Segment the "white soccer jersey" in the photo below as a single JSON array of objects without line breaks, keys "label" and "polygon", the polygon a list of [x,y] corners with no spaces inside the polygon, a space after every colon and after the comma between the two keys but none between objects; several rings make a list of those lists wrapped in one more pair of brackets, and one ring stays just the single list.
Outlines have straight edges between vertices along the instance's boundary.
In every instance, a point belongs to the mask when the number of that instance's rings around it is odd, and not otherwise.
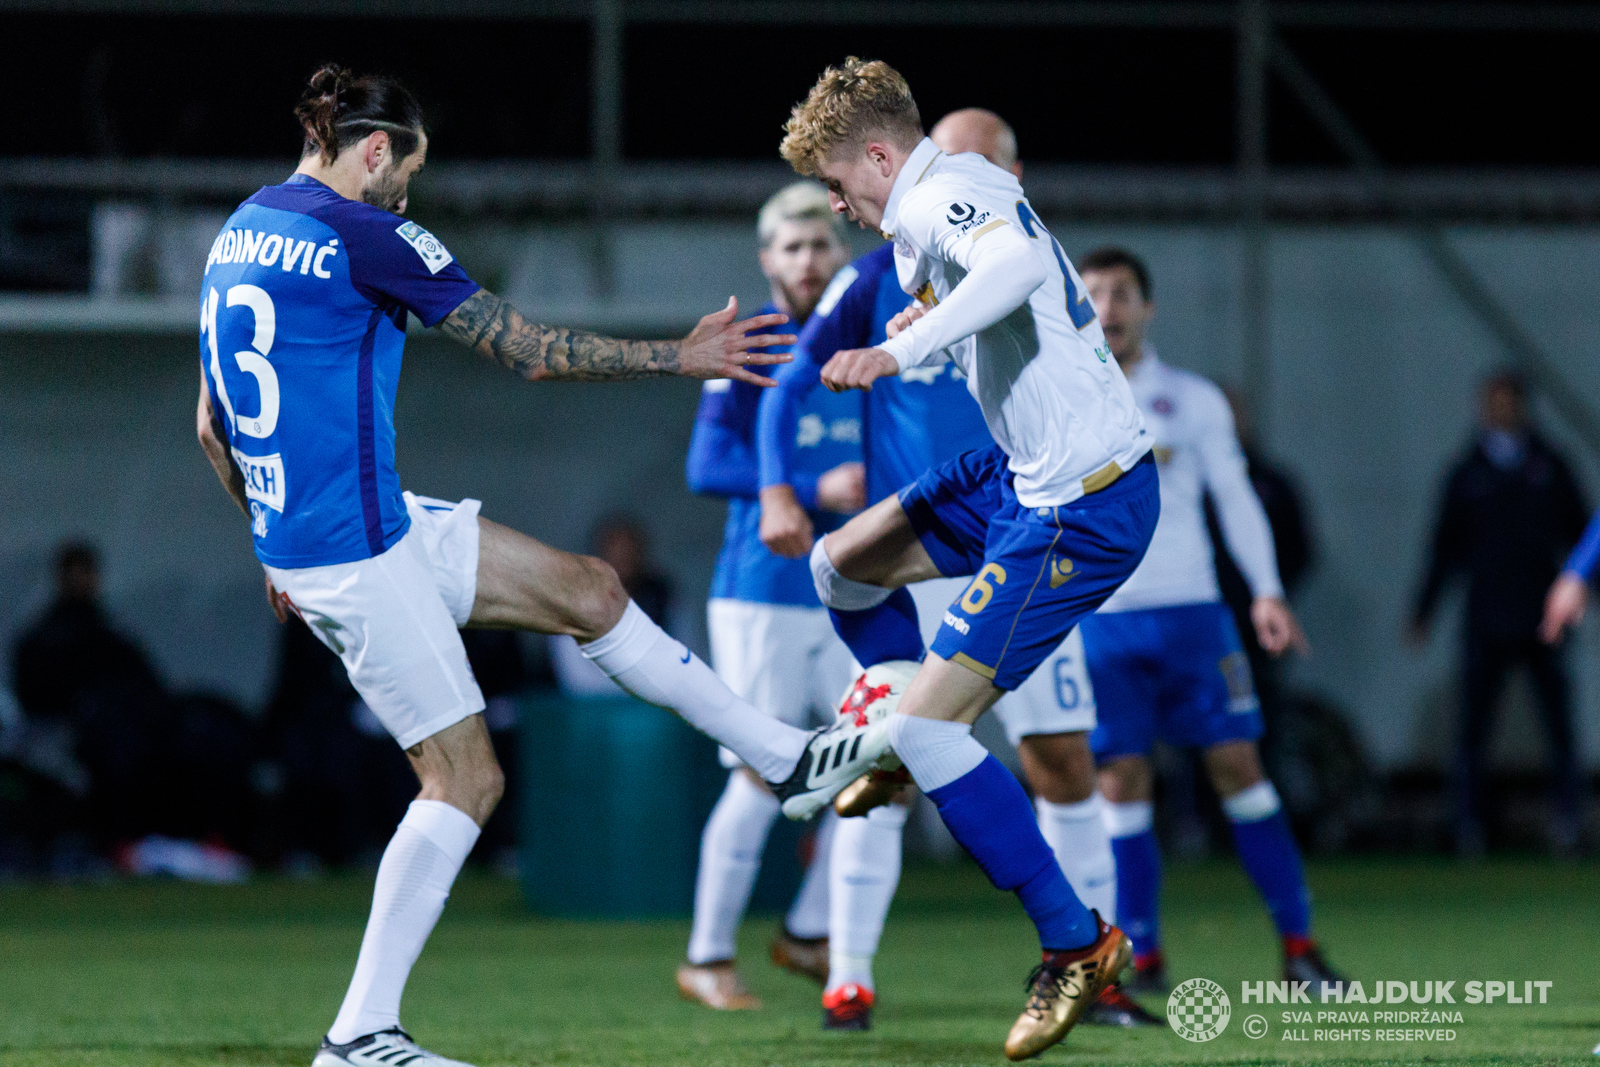
[{"label": "white soccer jersey", "polygon": [[1203,493],[1211,493],[1226,544],[1255,596],[1283,596],[1272,532],[1247,474],[1247,465],[1237,440],[1231,411],[1223,391],[1204,377],[1163,364],[1149,344],[1127,378],[1149,430],[1160,469],[1161,514],[1145,558],[1133,574],[1100,608],[1100,612],[1121,612],[1217,601],[1220,597],[1214,557],[1203,510]]},{"label": "white soccer jersey", "polygon": [[1015,177],[975,153],[948,155],[924,138],[898,175],[886,207],[882,228],[895,242],[895,260],[901,287],[933,310],[882,347],[893,355],[902,371],[950,357],[965,373],[994,438],[1008,455],[1018,501],[1029,508],[1066,504],[1109,483],[1149,452],[1149,439],[1129,387],[1109,349],[1081,281],[1059,245],[1038,220]]}]

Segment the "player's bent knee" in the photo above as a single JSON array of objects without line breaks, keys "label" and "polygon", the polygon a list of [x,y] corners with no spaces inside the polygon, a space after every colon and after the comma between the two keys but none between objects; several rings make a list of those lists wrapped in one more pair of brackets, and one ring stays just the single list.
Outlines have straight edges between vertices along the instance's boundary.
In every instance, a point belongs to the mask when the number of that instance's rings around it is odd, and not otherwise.
[{"label": "player's bent knee", "polygon": [[889,597],[893,590],[844,577],[835,567],[825,546],[826,538],[820,538],[814,545],[810,561],[815,586],[819,599],[824,606],[840,611],[860,611],[876,607]]},{"label": "player's bent knee", "polygon": [[1112,803],[1128,803],[1149,800],[1153,794],[1150,768],[1148,762],[1141,756],[1127,756],[1108,761],[1099,771],[1099,782],[1102,794]]},{"label": "player's bent knee", "polygon": [[602,560],[592,557],[578,557],[579,571],[570,597],[571,635],[580,642],[593,641],[610,631],[621,618],[627,607],[629,597],[613,568]]},{"label": "player's bent knee", "polygon": [[1024,736],[1018,746],[1025,773],[1036,793],[1054,804],[1079,803],[1092,797],[1095,786],[1095,764],[1084,732]]},{"label": "player's bent knee", "polygon": [[1212,782],[1219,795],[1226,797],[1234,795],[1266,780],[1254,742],[1241,740],[1221,743],[1206,752],[1206,762]]}]

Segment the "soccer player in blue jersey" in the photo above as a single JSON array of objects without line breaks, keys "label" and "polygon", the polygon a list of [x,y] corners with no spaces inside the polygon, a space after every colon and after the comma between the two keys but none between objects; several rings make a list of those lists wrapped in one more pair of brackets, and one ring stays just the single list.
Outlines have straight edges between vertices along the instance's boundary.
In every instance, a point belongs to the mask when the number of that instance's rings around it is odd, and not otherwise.
[{"label": "soccer player in blue jersey", "polygon": [[481,714],[484,704],[457,629],[468,625],[572,635],[584,653],[628,693],[676,712],[723,744],[785,796],[833,786],[854,768],[825,768],[821,753],[865,739],[873,729],[847,720],[809,733],[757,712],[630,602],[613,571],[601,561],[561,552],[478,516],[478,501],[444,502],[402,493],[395,466],[393,409],[408,316],[535,380],[611,380],[670,374],[768,384],[746,366],[787,362],[789,356],[759,350],[793,343],[795,335],[764,332],[786,318],[774,313],[736,322],[737,304],[704,318],[682,341],[621,341],[577,330],[535,325],[471,280],[436,237],[403,217],[409,180],[422,165],[429,147],[421,109],[400,84],[328,67],[316,72],[296,112],[307,138],[295,175],[252,196],[232,214],[209,254],[201,289],[199,439],[217,475],[249,521],[271,604],[281,621],[294,611],[343,660],[356,690],[406,751],[422,785],[379,864],[371,913],[349,991],[313,1063],[318,1067],[352,1064],[453,1064],[417,1046],[399,1025],[399,1003],[409,972],[440,914],[454,878],[501,794],[503,782]]},{"label": "soccer player in blue jersey", "polygon": [[[965,592],[945,610],[937,637],[896,701],[874,705],[883,719],[827,764],[852,780],[891,749],[997,888],[1015,891],[1038,931],[1043,956],[1028,981],[1029,998],[1004,1044],[1008,1058],[1027,1059],[1062,1039],[1131,956],[1126,936],[1086,909],[1066,880],[1019,784],[971,735],[971,723],[1021,682],[1139,565],[1155,527],[1160,495],[1143,421],[1070,263],[1032,209],[1014,175],[971,153],[948,155],[923,136],[917,107],[903,78],[887,64],[851,58],[827,70],[790,116],[781,152],[798,171],[822,178],[838,210],[893,237],[900,288],[919,299],[892,321],[882,345],[836,352],[821,372],[830,390],[870,389],[881,380],[950,359],[961,367],[997,444],[938,467],[817,542],[810,559],[820,596],[859,663],[881,675],[924,654],[915,605],[904,586],[938,577],[972,576]],[[802,812],[844,788],[819,776],[786,798],[785,811]]]},{"label": "soccer player in blue jersey", "polygon": [[[1019,755],[1033,791],[1041,829],[1071,885],[1086,904],[1112,920],[1115,902],[1115,869],[1086,733],[1095,725],[1093,696],[1076,631],[1013,693],[993,708]],[[835,352],[883,343],[888,323],[911,302],[894,271],[892,244],[885,244],[843,270],[801,333],[794,362],[777,372],[777,387],[761,394],[762,535],[782,555],[809,555],[815,532],[793,488],[791,440],[800,404],[822,394],[821,369]],[[994,440],[956,365],[945,363],[878,380],[865,396],[864,452],[869,504],[888,498],[929,470],[968,451],[991,448]],[[829,979],[823,996],[826,1019],[866,1028],[876,993],[871,965],[897,881],[906,809],[891,803],[841,823],[835,832]],[[934,126],[929,138],[947,153],[975,152],[1021,178],[1014,132],[998,115],[979,108],[949,113]],[[965,580],[947,577],[910,586],[926,642],[934,638],[944,606],[960,594]],[[1112,986],[1097,1001],[1084,1021],[1130,1026],[1166,1024]]]},{"label": "soccer player in blue jersey", "polygon": [[1311,938],[1310,897],[1299,852],[1274,787],[1262,771],[1256,744],[1264,729],[1248,665],[1232,615],[1221,599],[1201,500],[1209,494],[1231,554],[1255,594],[1251,614],[1259,642],[1273,656],[1307,644],[1284,598],[1269,524],[1249,480],[1227,400],[1213,382],[1162,362],[1145,335],[1154,313],[1149,272],[1141,260],[1122,248],[1091,250],[1078,264],[1108,341],[1144,414],[1161,470],[1161,515],[1147,555],[1137,570],[1081,629],[1100,714],[1093,738],[1118,867],[1118,921],[1133,938],[1138,986],[1153,990],[1165,987],[1159,925],[1160,856],[1153,830],[1153,787],[1148,755],[1155,739],[1200,750],[1233,832],[1239,858],[1266,903],[1281,936],[1286,980],[1339,981]]},{"label": "soccer player in blue jersey", "polygon": [[[694,491],[726,497],[729,509],[707,610],[714,669],[733,691],[781,721],[801,727],[815,716],[828,723],[850,677],[850,657],[817,599],[807,562],[775,555],[761,543],[755,434],[757,407],[764,390],[748,383],[725,379],[705,382],[687,462],[688,482]],[[721,759],[733,771],[703,833],[688,958],[676,974],[681,995],[719,1009],[759,1008],[735,966],[735,935],[751,893],[770,828],[779,814],[779,801],[760,779],[724,748]],[[842,221],[831,211],[825,189],[814,182],[797,182],[777,192],[760,210],[757,227],[760,264],[770,284],[772,298],[760,313],[781,313],[797,324],[805,322],[848,254]],[[864,506],[860,397],[817,391],[800,409],[790,429],[797,489],[809,520],[828,530]],[[806,877],[770,952],[775,962],[822,983],[828,974],[829,854],[835,819],[830,810],[820,824]]]}]

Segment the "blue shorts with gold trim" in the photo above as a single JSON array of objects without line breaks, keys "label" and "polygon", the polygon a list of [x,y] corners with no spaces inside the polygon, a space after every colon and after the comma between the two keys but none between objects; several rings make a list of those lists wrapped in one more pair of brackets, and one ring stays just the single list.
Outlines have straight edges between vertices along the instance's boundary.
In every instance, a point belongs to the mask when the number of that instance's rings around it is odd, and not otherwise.
[{"label": "blue shorts with gold trim", "polygon": [[928,473],[900,492],[900,502],[923,546],[944,576],[974,576],[962,595],[947,609],[931,650],[988,678],[1000,689],[1015,690],[1059,645],[1069,632],[1124,582],[1142,560],[1159,516],[1159,486],[1155,463],[1147,456],[1107,487],[1059,507],[1025,508],[1016,499],[1005,452],[997,446],[966,453]]},{"label": "blue shorts with gold trim", "polygon": [[1231,740],[1258,740],[1264,729],[1248,661],[1231,612],[1223,603],[1212,602],[1096,615],[1084,621],[1080,628],[1097,705],[1098,724],[1089,741],[1098,759],[1147,754],[1157,738],[1182,748],[1207,748]]}]

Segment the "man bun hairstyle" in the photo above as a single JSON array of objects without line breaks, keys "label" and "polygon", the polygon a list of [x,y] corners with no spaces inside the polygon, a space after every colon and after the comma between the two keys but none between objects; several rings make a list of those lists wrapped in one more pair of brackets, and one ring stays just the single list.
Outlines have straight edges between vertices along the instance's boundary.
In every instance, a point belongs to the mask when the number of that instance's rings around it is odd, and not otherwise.
[{"label": "man bun hairstyle", "polygon": [[1148,303],[1153,297],[1153,287],[1150,273],[1144,262],[1135,254],[1123,247],[1107,245],[1095,248],[1076,260],[1076,267],[1080,274],[1096,271],[1103,271],[1121,267],[1127,268],[1134,276],[1139,287],[1142,298]]},{"label": "man bun hairstyle", "polygon": [[781,224],[785,222],[816,221],[827,223],[834,238],[840,245],[848,245],[848,240],[843,218],[832,210],[827,189],[815,181],[803,180],[784,187],[766,201],[758,214],[758,247],[765,249],[771,245]]},{"label": "man bun hairstyle", "polygon": [[827,68],[804,100],[793,107],[780,148],[781,155],[800,174],[817,176],[819,163],[841,148],[860,146],[881,138],[909,152],[923,137],[920,114],[904,77],[882,60],[866,61],[851,55],[840,65]]},{"label": "man bun hairstyle", "polygon": [[327,63],[313,74],[294,112],[305,132],[303,157],[319,152],[325,165],[333,163],[341,150],[379,130],[388,133],[397,159],[402,159],[415,152],[425,131],[422,109],[413,96],[395,79],[383,76],[355,76],[347,69]]}]

